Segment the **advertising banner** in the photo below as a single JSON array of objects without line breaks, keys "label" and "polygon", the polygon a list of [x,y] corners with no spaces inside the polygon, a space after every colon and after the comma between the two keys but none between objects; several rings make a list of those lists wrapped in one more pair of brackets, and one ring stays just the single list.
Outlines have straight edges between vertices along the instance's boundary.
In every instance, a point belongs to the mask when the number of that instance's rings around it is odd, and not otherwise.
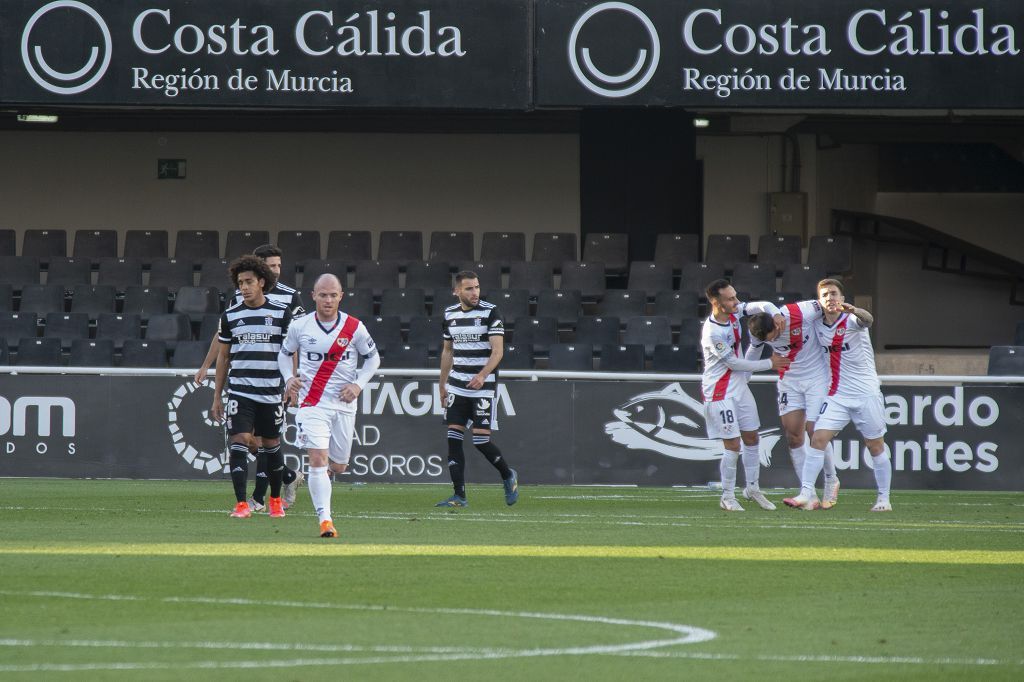
[{"label": "advertising banner", "polygon": [[[192,479],[227,478],[224,429],[209,419],[213,382],[198,387],[185,377],[5,375],[0,383],[0,476]],[[703,485],[718,479],[721,442],[707,440],[698,384],[691,382],[508,380],[499,387],[496,441],[519,472],[524,484],[574,484]],[[1024,430],[1024,396],[1018,386],[885,386],[886,440],[893,462],[893,488],[1015,490],[1024,489],[1024,460],[1016,447],[1017,435]],[[380,376],[361,394],[351,466],[344,480],[372,482],[447,482],[447,444],[435,380]],[[767,487],[795,487],[796,480],[777,415],[774,384],[751,384],[760,412],[761,484]],[[874,487],[871,460],[857,434],[848,427],[833,440],[838,471],[845,487]],[[467,481],[498,482],[493,468],[467,443]],[[289,466],[306,468],[304,452],[296,447],[294,409],[288,416],[282,445]]]},{"label": "advertising banner", "polygon": [[524,109],[529,103],[531,31],[529,0],[395,0],[384,4],[333,0],[220,0],[211,3],[188,0],[5,0],[0,5],[0,103],[184,107],[334,107]]}]

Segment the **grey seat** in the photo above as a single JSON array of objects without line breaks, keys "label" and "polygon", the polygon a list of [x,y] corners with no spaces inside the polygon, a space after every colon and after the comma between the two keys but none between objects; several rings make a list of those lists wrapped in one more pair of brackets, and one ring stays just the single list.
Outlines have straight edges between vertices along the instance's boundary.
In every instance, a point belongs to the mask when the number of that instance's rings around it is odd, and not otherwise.
[{"label": "grey seat", "polygon": [[501,370],[528,370],[533,368],[533,349],[530,344],[510,343],[505,343],[503,348],[504,352],[500,366]]},{"label": "grey seat", "polygon": [[83,367],[114,367],[114,346],[112,341],[108,339],[77,339],[72,342],[68,366]]},{"label": "grey seat", "polygon": [[629,265],[629,241],[627,233],[591,233],[586,236],[583,245],[582,261],[603,263],[606,271],[612,274],[625,274]]},{"label": "grey seat", "polygon": [[600,346],[599,367],[601,371],[620,372],[640,372],[645,370],[645,349],[643,345],[633,344],[611,344]]},{"label": "grey seat", "polygon": [[174,301],[173,312],[186,315],[193,322],[199,322],[206,315],[220,312],[220,292],[214,287],[181,287],[178,291]]},{"label": "grey seat", "polygon": [[382,292],[380,315],[384,317],[398,317],[403,325],[408,325],[412,318],[423,316],[426,312],[425,295],[423,289],[413,288],[406,288],[402,289],[387,289]]},{"label": "grey seat", "polygon": [[670,344],[672,340],[672,333],[671,326],[667,318],[656,316],[647,316],[643,317],[634,317],[626,321],[626,328],[622,338],[625,345],[634,344],[643,345],[648,356],[653,355],[654,347],[659,344]]},{"label": "grey seat", "polygon": [[63,366],[63,359],[60,338],[21,338],[17,346],[17,365],[24,366]]},{"label": "grey seat", "polygon": [[269,232],[265,230],[231,230],[227,232],[225,252],[225,259],[231,261],[243,255],[251,254],[257,247],[268,244],[270,241]]},{"label": "grey seat", "polygon": [[395,346],[399,346],[404,344],[401,333],[401,321],[396,317],[387,317],[377,316],[367,318],[362,320],[367,329],[374,341],[376,346],[382,350],[382,353],[388,349]]},{"label": "grey seat", "polygon": [[988,376],[1024,376],[1024,346],[994,346],[990,348],[988,370]]},{"label": "grey seat", "polygon": [[209,341],[197,340],[199,341],[181,341],[177,344],[172,353],[170,366],[176,368],[199,368],[202,364],[208,351]]},{"label": "grey seat", "polygon": [[756,299],[760,300],[776,292],[776,266],[771,263],[751,263],[737,263],[734,268],[731,282],[736,290],[747,292]]},{"label": "grey seat", "polygon": [[276,245],[283,253],[283,258],[292,263],[297,263],[310,260],[317,260],[321,259],[320,233],[315,230],[279,230]]},{"label": "grey seat", "polygon": [[136,258],[146,264],[150,264],[160,259],[167,259],[169,254],[168,249],[169,239],[167,230],[128,230],[125,235],[124,254],[125,258]]},{"label": "grey seat", "polygon": [[852,239],[848,236],[816,236],[811,238],[808,251],[807,264],[819,266],[829,274],[843,274],[852,271]]},{"label": "grey seat", "polygon": [[399,266],[396,262],[374,261],[361,261],[356,264],[354,284],[356,288],[370,289],[374,290],[375,295],[379,295],[384,289],[399,288]]},{"label": "grey seat", "polygon": [[825,278],[825,270],[821,266],[813,265],[792,264],[786,267],[782,279],[781,290],[785,292],[798,292],[801,298],[808,299],[817,299],[817,283]]},{"label": "grey seat", "polygon": [[472,232],[449,232],[435,231],[431,233],[427,257],[428,261],[442,261],[453,262],[473,260],[475,256],[474,239]]},{"label": "grey seat", "polygon": [[38,336],[38,317],[33,313],[0,313],[0,337],[5,338],[12,348],[16,347],[19,339],[24,338],[33,338]]},{"label": "grey seat", "polygon": [[781,275],[783,270],[791,264],[799,264],[801,261],[802,239],[794,235],[763,235],[759,237],[757,259],[758,263],[773,263],[777,269],[776,275]]},{"label": "grey seat", "polygon": [[229,270],[229,261],[225,259],[215,258],[208,258],[200,260],[200,269],[197,285],[201,287],[212,287],[224,292],[235,290],[234,282],[232,281]]},{"label": "grey seat", "polygon": [[637,316],[644,316],[646,307],[646,292],[638,290],[623,290],[609,289],[598,303],[596,307],[596,313],[603,316],[615,316],[624,321]]},{"label": "grey seat", "polygon": [[65,309],[65,299],[64,288],[60,285],[26,285],[22,290],[19,310],[23,312],[33,312],[39,315],[55,312],[63,313]]},{"label": "grey seat", "polygon": [[26,284],[40,284],[40,263],[38,258],[29,256],[0,256],[0,283],[10,284],[13,291],[20,291]]},{"label": "grey seat", "polygon": [[526,260],[526,245],[525,234],[521,232],[484,232],[482,239],[480,261],[492,261],[500,264],[507,268],[510,262]]},{"label": "grey seat", "polygon": [[44,338],[55,338],[60,339],[63,349],[70,349],[73,339],[87,339],[89,335],[89,317],[84,313],[50,313],[45,316]]},{"label": "grey seat", "polygon": [[200,262],[207,258],[220,258],[219,234],[218,230],[181,230],[176,233],[174,258],[178,260]]},{"label": "grey seat", "polygon": [[712,235],[708,236],[707,251],[704,262],[721,265],[728,271],[732,270],[737,263],[750,262],[750,239],[748,235],[734,235]]},{"label": "grey seat", "polygon": [[551,344],[548,350],[548,369],[556,371],[593,371],[594,367],[593,355],[595,350],[590,344],[562,343]]},{"label": "grey seat", "polygon": [[369,289],[348,289],[344,294],[339,308],[345,313],[364,321],[375,316],[373,291]]},{"label": "grey seat", "polygon": [[457,264],[457,270],[472,272],[477,274],[481,290],[482,296],[486,296],[489,292],[503,288],[502,281],[502,263],[495,261],[481,261],[464,261]]},{"label": "grey seat", "polygon": [[191,341],[191,326],[188,316],[177,313],[152,315],[149,319],[146,328],[146,341],[162,341],[169,350],[173,350],[180,341]]},{"label": "grey seat", "polygon": [[561,275],[560,284],[561,288],[580,291],[582,298],[587,301],[596,301],[603,296],[607,288],[606,269],[604,263],[583,261],[584,262],[569,261],[561,263]]},{"label": "grey seat", "polygon": [[673,291],[673,270],[671,266],[651,261],[635,261],[630,264],[627,288],[631,290],[637,290],[644,291],[648,299],[653,299],[660,291]]},{"label": "grey seat", "polygon": [[89,259],[75,258],[61,258],[51,258],[47,270],[46,283],[52,285],[60,285],[67,291],[71,291],[75,286],[91,284],[92,263]]},{"label": "grey seat", "polygon": [[410,262],[423,260],[423,236],[421,231],[381,231],[379,238],[378,261],[395,261],[404,269]]},{"label": "grey seat", "polygon": [[130,286],[143,285],[142,268],[142,262],[133,258],[115,258],[100,261],[97,283],[101,285],[110,285],[123,292]]},{"label": "grey seat", "polygon": [[652,363],[652,370],[657,372],[676,373],[699,373],[701,352],[699,347],[695,342],[676,345],[670,344],[660,344],[655,346]]},{"label": "grey seat", "polygon": [[349,263],[372,260],[372,250],[371,235],[369,231],[359,231],[338,230],[329,232],[326,259],[331,260],[337,260]]},{"label": "grey seat", "polygon": [[315,259],[317,260],[310,260],[302,261],[298,269],[302,271],[302,288],[307,292],[311,292],[317,279],[324,274],[332,274],[336,276],[342,284],[343,288],[347,288],[348,272],[348,268],[347,264],[337,259],[325,260]]},{"label": "grey seat", "polygon": [[162,341],[145,341],[137,339],[129,339],[124,342],[122,353],[121,366],[127,367],[148,368],[146,367],[159,368],[167,367],[167,345]]},{"label": "grey seat", "polygon": [[679,290],[696,292],[699,296],[703,297],[707,286],[713,281],[725,277],[725,269],[723,265],[704,263],[684,263],[681,272]]},{"label": "grey seat", "polygon": [[565,328],[574,325],[581,313],[581,297],[579,291],[561,289],[559,290],[547,290],[539,292],[536,313],[538,317],[554,317],[557,321],[560,328]]},{"label": "grey seat", "polygon": [[684,264],[697,262],[700,260],[698,235],[691,233],[658,233],[656,240],[656,245],[654,257],[655,262],[671,266],[676,273],[680,272]]},{"label": "grey seat", "polygon": [[594,346],[613,345],[619,345],[619,339],[621,322],[619,318],[614,316],[582,316],[577,319],[574,342],[590,344]]},{"label": "grey seat", "polygon": [[496,306],[505,321],[505,325],[522,317],[528,317],[530,312],[529,292],[524,289],[501,289],[490,292],[485,299]]},{"label": "grey seat", "polygon": [[573,233],[555,233],[539,232],[534,234],[533,245],[531,260],[537,262],[546,262],[554,264],[561,264],[562,262],[578,260],[577,253],[577,236]]},{"label": "grey seat", "polygon": [[653,315],[666,317],[673,326],[677,326],[682,318],[694,317],[698,315],[699,298],[695,292],[687,291],[662,291],[656,295],[653,311]]},{"label": "grey seat", "polygon": [[406,268],[405,288],[419,288],[426,291],[444,287],[451,289],[453,281],[450,264],[446,261],[415,261],[409,263]]},{"label": "grey seat", "polygon": [[167,287],[150,287],[134,286],[127,289],[122,309],[123,313],[127,315],[137,315],[144,321],[152,316],[169,312],[169,293]]},{"label": "grey seat", "polygon": [[553,318],[547,317],[519,317],[515,319],[515,323],[512,333],[512,342],[532,345],[536,353],[546,354],[550,346],[559,342],[557,321]]},{"label": "grey seat", "polygon": [[62,258],[67,256],[67,234],[65,229],[31,229],[24,232],[22,246],[22,256],[38,258],[39,263],[45,265],[53,258]]},{"label": "grey seat", "polygon": [[194,264],[188,260],[181,261],[176,259],[157,258],[153,260],[151,266],[149,274],[149,287],[166,287],[170,293],[176,292],[181,286],[194,286]]},{"label": "grey seat", "polygon": [[525,289],[530,292],[531,297],[537,297],[542,290],[554,288],[553,279],[554,272],[551,262],[545,261],[521,261],[511,263],[509,269],[509,289]]},{"label": "grey seat", "polygon": [[81,229],[75,231],[72,255],[76,258],[89,259],[118,258],[118,239],[116,230],[85,230]]},{"label": "grey seat", "polygon": [[420,316],[411,319],[409,323],[408,341],[409,345],[421,345],[426,346],[430,354],[438,354],[442,344],[442,316]]},{"label": "grey seat", "polygon": [[419,344],[401,344],[389,347],[383,355],[382,360],[387,363],[388,369],[426,369],[431,367],[427,345]]}]

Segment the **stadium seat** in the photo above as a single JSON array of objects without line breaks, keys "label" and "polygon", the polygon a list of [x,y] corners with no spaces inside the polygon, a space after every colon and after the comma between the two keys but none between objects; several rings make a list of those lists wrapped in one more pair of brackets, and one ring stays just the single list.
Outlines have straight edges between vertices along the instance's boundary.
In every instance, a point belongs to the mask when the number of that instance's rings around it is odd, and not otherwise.
[{"label": "stadium seat", "polygon": [[141,319],[139,315],[133,314],[101,314],[97,320],[96,339],[110,339],[116,349],[120,350],[126,341],[141,338]]},{"label": "stadium seat", "polygon": [[579,291],[562,289],[560,290],[544,290],[539,293],[537,303],[536,313],[538,317],[555,317],[560,328],[567,328],[575,324],[581,313],[581,297]]},{"label": "stadium seat", "polygon": [[0,337],[6,338],[11,347],[16,347],[19,339],[24,338],[33,338],[38,336],[38,319],[36,315],[32,313],[0,313]]},{"label": "stadium seat", "polygon": [[517,343],[533,345],[535,353],[546,354],[550,346],[559,342],[557,322],[553,317],[519,317],[515,319],[515,323],[512,333],[512,340]]},{"label": "stadium seat", "polygon": [[622,322],[633,317],[645,315],[646,305],[646,293],[641,290],[623,290],[609,289],[598,303],[595,310],[598,315],[619,317]]},{"label": "stadium seat", "polygon": [[209,345],[208,341],[196,340],[198,341],[182,341],[177,344],[173,351],[171,358],[170,366],[176,368],[183,368],[192,369],[199,368],[202,364],[208,351]]},{"label": "stadium seat", "polygon": [[87,259],[73,258],[51,258],[47,270],[46,283],[52,285],[60,285],[68,292],[78,285],[91,285],[91,261]]},{"label": "stadium seat", "polygon": [[852,239],[847,236],[816,236],[811,238],[808,253],[807,264],[819,266],[828,274],[841,274],[850,272],[852,268]]},{"label": "stadium seat", "polygon": [[399,288],[399,265],[393,261],[361,261],[356,264],[355,269],[354,286],[357,288],[372,289],[375,296],[379,295],[386,289]]},{"label": "stadium seat", "polygon": [[648,299],[653,299],[660,292],[673,290],[673,271],[671,266],[657,263],[652,261],[633,261],[629,267],[629,275],[627,287],[630,290],[644,291]]},{"label": "stadium seat", "polygon": [[369,289],[350,289],[345,291],[340,306],[340,310],[360,320],[364,321],[375,316],[373,291]]},{"label": "stadium seat", "polygon": [[802,299],[817,299],[817,283],[825,277],[825,271],[821,266],[811,265],[791,264],[786,267],[782,279],[781,290],[785,292],[798,292]]},{"label": "stadium seat", "polygon": [[726,270],[731,271],[737,263],[745,263],[750,261],[750,239],[748,235],[709,235],[707,245],[707,250],[704,262],[712,264],[722,265]]},{"label": "stadium seat", "polygon": [[420,344],[398,344],[387,348],[386,353],[382,353],[382,359],[389,369],[427,369],[431,367],[427,346]]},{"label": "stadium seat", "polygon": [[173,351],[180,341],[190,341],[192,337],[191,326],[188,316],[178,313],[154,315],[148,319],[145,337],[147,341],[163,341],[168,349]]},{"label": "stadium seat", "polygon": [[42,230],[34,229],[26,230],[23,236],[22,255],[37,258],[40,264],[44,265],[48,263],[51,258],[67,257],[67,235],[64,229],[50,230]]},{"label": "stadium seat", "polygon": [[794,235],[760,235],[758,242],[757,263],[772,263],[777,267],[777,276],[789,265],[801,263],[802,238]]},{"label": "stadium seat", "polygon": [[504,288],[502,284],[502,263],[495,261],[466,261],[458,263],[457,267],[457,271],[467,271],[477,274],[481,290],[481,294],[484,298],[489,292]]},{"label": "stadium seat", "polygon": [[600,371],[621,372],[642,372],[645,368],[645,349],[643,345],[633,344],[622,345],[618,344],[604,344],[600,348],[599,365]]},{"label": "stadium seat", "polygon": [[453,279],[450,269],[451,265],[446,261],[435,261],[431,262],[413,261],[406,266],[405,288],[420,288],[426,291],[431,291],[438,288],[447,287],[451,290]]},{"label": "stadium seat", "polygon": [[[587,235],[584,241],[582,257],[583,261],[603,263],[607,273],[615,275],[625,274],[629,266],[629,241],[627,233],[592,233]],[[568,259],[570,263],[576,259]]]},{"label": "stadium seat", "polygon": [[403,325],[408,325],[412,318],[426,315],[425,295],[423,289],[413,288],[387,289],[382,292],[380,315],[384,317],[398,317]]},{"label": "stadium seat", "polygon": [[622,338],[624,345],[637,344],[643,345],[648,356],[653,355],[654,347],[659,344],[670,344],[672,340],[672,333],[671,326],[667,318],[656,316],[632,317],[626,321],[626,328]]},{"label": "stadium seat", "polygon": [[[679,345],[686,345],[692,343],[699,344],[701,336],[704,319],[694,317],[690,318],[684,318],[680,320],[678,333]],[[745,330],[746,326],[741,323],[741,327]]]},{"label": "stadium seat", "polygon": [[114,346],[112,341],[108,339],[77,339],[72,342],[68,366],[83,367],[114,367]]},{"label": "stadium seat", "polygon": [[440,261],[453,262],[474,260],[475,256],[474,238],[472,232],[449,232],[433,231],[430,236],[430,242],[427,257],[427,261]]},{"label": "stadium seat", "polygon": [[676,272],[679,272],[684,264],[695,263],[700,260],[698,235],[691,233],[658,233],[656,240],[656,245],[654,257],[655,262],[672,266]]},{"label": "stadium seat", "polygon": [[505,343],[503,347],[503,355],[500,367],[503,370],[528,370],[533,368],[533,350],[532,346],[528,344],[512,343]]},{"label": "stadium seat", "polygon": [[59,285],[27,285],[22,290],[19,310],[23,312],[33,312],[39,315],[55,312],[63,313],[65,309],[65,299],[64,288]]},{"label": "stadium seat", "polygon": [[594,370],[594,347],[588,344],[579,344],[558,343],[550,345],[548,352],[548,369],[554,371],[579,371],[588,372]]},{"label": "stadium seat", "polygon": [[97,283],[101,285],[110,285],[121,291],[125,291],[130,286],[143,285],[141,261],[133,258],[125,258],[121,259],[107,259],[100,262]]},{"label": "stadium seat", "polygon": [[257,247],[265,245],[270,242],[269,232],[265,230],[231,230],[227,232],[225,252],[224,253],[225,257],[229,262],[234,260],[243,255],[252,254]]},{"label": "stadium seat", "polygon": [[561,262],[578,260],[577,251],[577,236],[573,233],[550,233],[540,232],[534,234],[531,261],[536,262],[546,262],[560,266]]},{"label": "stadium seat", "polygon": [[453,293],[452,286],[435,288],[431,293],[431,316],[441,317],[445,308],[456,303],[457,299]]},{"label": "stadium seat", "polygon": [[308,260],[301,262],[300,267],[302,274],[302,282],[301,287],[304,292],[311,292],[316,281],[322,274],[333,274],[342,282],[343,289],[347,289],[348,283],[348,265],[336,259],[328,260],[318,260]]},{"label": "stadium seat", "polygon": [[430,354],[437,354],[440,350],[442,343],[442,316],[419,316],[411,319],[409,323],[408,345],[421,345],[426,346]]},{"label": "stadium seat", "polygon": [[576,322],[574,343],[589,344],[594,346],[619,345],[619,333],[621,322],[618,317],[610,316],[580,316]]},{"label": "stadium seat", "polygon": [[186,315],[193,322],[199,322],[206,315],[220,312],[220,293],[216,288],[208,287],[181,287],[178,291],[173,303],[173,312]]},{"label": "stadium seat", "polygon": [[297,263],[310,260],[321,260],[321,252],[320,233],[315,230],[296,231],[292,230],[280,230],[277,235],[276,245],[283,253],[282,259],[291,263]]},{"label": "stadium seat", "polygon": [[509,289],[525,289],[529,292],[531,297],[536,297],[542,289],[554,289],[553,278],[553,268],[551,262],[545,261],[520,261],[511,263],[509,267]]},{"label": "stadium seat", "polygon": [[484,232],[482,239],[480,260],[495,262],[506,268],[511,262],[526,261],[526,245],[525,234],[520,232]]},{"label": "stadium seat", "polygon": [[734,267],[731,281],[735,289],[747,292],[755,298],[760,300],[776,292],[776,265],[771,263],[737,263]]},{"label": "stadium seat", "polygon": [[151,287],[133,286],[126,289],[122,312],[127,315],[137,315],[144,321],[153,315],[162,314],[169,312],[169,293],[167,288],[155,286]]},{"label": "stadium seat", "polygon": [[1024,376],[1024,346],[991,346],[989,354],[988,376]]},{"label": "stadium seat", "polygon": [[182,286],[194,286],[194,266],[192,262],[187,260],[182,261],[175,259],[158,258],[153,260],[150,268],[148,287],[165,287],[170,293],[176,293]]},{"label": "stadium seat", "polygon": [[0,257],[9,257],[17,255],[16,242],[16,231],[12,229],[0,229]]},{"label": "stadium seat", "polygon": [[235,287],[230,275],[229,270],[230,261],[218,258],[200,259],[200,271],[197,285],[201,287],[212,287],[219,290],[217,291],[234,292]]},{"label": "stadium seat", "polygon": [[121,366],[137,368],[162,368],[167,366],[167,347],[163,341],[145,341],[137,339],[129,339],[124,342],[122,353]]},{"label": "stadium seat", "polygon": [[702,263],[684,263],[681,270],[681,277],[679,287],[679,291],[693,291],[703,298],[708,284],[725,276],[725,268],[721,265]]},{"label": "stadium seat", "polygon": [[560,288],[580,291],[583,300],[590,301],[596,301],[603,296],[607,288],[606,277],[606,269],[604,263],[596,262],[584,262],[568,261],[561,264]]},{"label": "stadium seat", "polygon": [[214,336],[218,334],[220,325],[221,315],[212,313],[203,316],[199,328],[197,340],[204,341],[208,344]]},{"label": "stadium seat", "polygon": [[673,327],[678,326],[680,319],[697,316],[699,312],[698,307],[699,301],[698,296],[695,292],[687,291],[662,291],[656,295],[652,314],[658,316],[663,316],[668,318]]},{"label": "stadium seat", "polygon": [[160,259],[168,259],[168,232],[164,230],[128,230],[125,235],[124,252],[124,258],[136,258],[145,264],[149,265]]},{"label": "stadium seat", "polygon": [[220,258],[219,232],[215,230],[181,230],[176,233],[174,258],[183,261],[201,262],[206,259]]},{"label": "stadium seat", "polygon": [[21,291],[22,287],[28,284],[40,284],[40,264],[38,258],[23,256],[1,256],[0,261],[0,283],[10,284],[15,292]]},{"label": "stadium seat", "polygon": [[89,259],[96,260],[104,258],[118,258],[118,239],[116,230],[75,230],[72,256],[79,259]]},{"label": "stadium seat", "polygon": [[810,298],[815,298],[815,296],[803,296],[800,292],[788,291],[782,291],[764,299],[770,301],[778,307],[790,303],[796,302]]},{"label": "stadium seat", "polygon": [[506,326],[508,326],[520,317],[528,317],[530,313],[529,292],[524,289],[499,289],[491,292],[485,297],[487,301],[497,306]]},{"label": "stadium seat", "polygon": [[655,345],[651,369],[656,372],[679,373],[695,373],[699,372],[701,352],[697,343],[685,343],[679,345],[663,344]]},{"label": "stadium seat", "polygon": [[89,317],[84,313],[50,313],[45,316],[44,338],[55,338],[60,339],[63,349],[69,349],[73,340],[78,339],[89,339]]},{"label": "stadium seat", "polygon": [[0,283],[0,312],[9,312],[13,310],[13,286],[9,283]]},{"label": "stadium seat", "polygon": [[18,341],[17,352],[17,365],[24,366],[63,366],[63,359],[61,349],[61,341],[57,338],[23,338]]},{"label": "stadium seat", "polygon": [[329,232],[326,259],[342,261],[348,263],[353,263],[361,261],[371,261],[373,257],[371,251],[371,236],[369,231],[339,231]]},{"label": "stadium seat", "polygon": [[374,341],[376,346],[381,349],[382,354],[388,349],[392,347],[404,345],[401,333],[401,321],[396,317],[389,317],[378,316],[361,319]]},{"label": "stadium seat", "polygon": [[423,260],[423,234],[419,231],[382,231],[379,236],[378,261],[395,261],[404,269],[410,262]]}]

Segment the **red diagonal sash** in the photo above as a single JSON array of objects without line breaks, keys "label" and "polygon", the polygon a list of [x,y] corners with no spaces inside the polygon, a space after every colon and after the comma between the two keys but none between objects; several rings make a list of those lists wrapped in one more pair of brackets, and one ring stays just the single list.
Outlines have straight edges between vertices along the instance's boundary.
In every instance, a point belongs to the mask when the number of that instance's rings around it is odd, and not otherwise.
[{"label": "red diagonal sash", "polygon": [[314,406],[318,404],[329,381],[342,356],[344,351],[352,340],[359,323],[359,319],[349,316],[329,347],[333,351],[335,346],[340,346],[342,352],[330,352],[324,354],[331,359],[326,359],[322,362],[313,379],[309,390],[305,398],[302,402],[301,407]]},{"label": "red diagonal sash", "polygon": [[[802,312],[798,304],[793,303],[785,305],[789,313],[789,351],[786,356],[792,363],[802,348],[803,344],[803,319]],[[789,366],[779,369],[779,377],[782,378],[789,369]]]}]

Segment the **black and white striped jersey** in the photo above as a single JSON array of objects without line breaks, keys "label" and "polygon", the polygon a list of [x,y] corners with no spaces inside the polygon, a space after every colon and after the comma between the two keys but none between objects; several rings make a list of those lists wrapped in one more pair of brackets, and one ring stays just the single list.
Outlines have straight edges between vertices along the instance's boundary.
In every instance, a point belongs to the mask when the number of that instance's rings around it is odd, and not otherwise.
[{"label": "black and white striped jersey", "polygon": [[230,344],[229,369],[227,386],[229,393],[263,403],[274,403],[282,401],[283,384],[277,359],[292,316],[290,308],[267,298],[261,307],[251,308],[242,303],[231,306],[222,314],[218,336],[221,343]]},{"label": "black and white striped jersey", "polygon": [[[293,318],[301,315],[305,313],[300,294],[296,289],[277,281],[273,289],[265,295],[269,300],[279,303],[288,307]],[[242,302],[242,294],[237,288],[231,305],[236,305]]]},{"label": "black and white striped jersey", "polygon": [[465,311],[459,303],[444,310],[443,331],[443,340],[452,342],[453,352],[453,365],[447,381],[448,391],[453,394],[469,397],[494,397],[498,376],[497,369],[488,376],[482,389],[467,389],[467,383],[487,364],[491,351],[490,336],[504,336],[503,321],[497,306],[482,300],[474,307]]}]

